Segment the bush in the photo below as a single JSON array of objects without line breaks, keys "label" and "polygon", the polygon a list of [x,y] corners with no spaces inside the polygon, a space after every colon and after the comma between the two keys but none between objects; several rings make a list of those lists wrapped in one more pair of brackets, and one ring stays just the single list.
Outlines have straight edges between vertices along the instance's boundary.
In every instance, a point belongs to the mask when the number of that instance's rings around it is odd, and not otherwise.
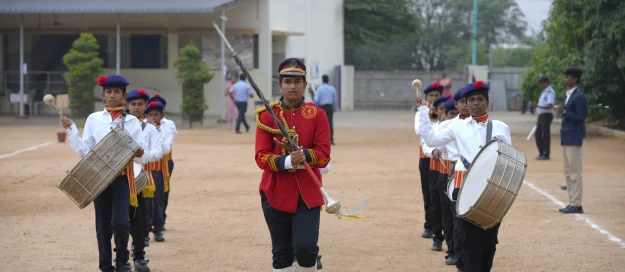
[{"label": "bush", "polygon": [[200,51],[191,41],[186,46],[180,49],[179,56],[174,64],[177,69],[177,81],[182,84],[183,98],[181,107],[183,118],[188,120],[191,127],[194,121],[203,121],[204,112],[209,108],[205,103],[204,90],[204,84],[208,83],[215,75],[213,74],[203,61]]},{"label": "bush", "polygon": [[68,53],[63,56],[63,61],[69,71],[63,75],[68,81],[69,90],[70,106],[72,112],[72,116],[79,117],[86,117],[94,111],[95,101],[93,90],[97,83],[96,79],[102,72],[103,60],[99,58],[99,46],[94,36],[90,33],[81,33],[79,38],[73,42],[72,47]]}]

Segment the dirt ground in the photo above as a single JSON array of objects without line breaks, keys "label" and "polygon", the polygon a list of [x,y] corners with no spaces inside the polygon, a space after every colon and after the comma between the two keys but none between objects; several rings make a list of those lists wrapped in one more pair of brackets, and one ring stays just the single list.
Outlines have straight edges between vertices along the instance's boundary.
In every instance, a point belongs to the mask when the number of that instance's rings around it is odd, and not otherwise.
[{"label": "dirt ground", "polygon": [[[369,201],[359,214],[371,217],[363,221],[341,220],[322,211],[320,243],[324,271],[455,271],[454,267],[444,265],[444,253],[431,251],[431,240],[421,238],[423,213],[418,166],[418,139],[413,132],[413,112],[342,112],[336,114],[335,137],[337,145],[332,147],[332,171],[322,178],[331,196],[342,202],[344,212],[355,208],[367,197]],[[223,125],[188,129],[180,128],[174,147],[175,169],[172,179],[168,224],[164,243],[152,242],[146,250],[152,271],[271,271],[271,250],[269,233],[263,217],[257,190],[261,173],[254,160],[254,133],[236,135]],[[625,261],[625,248],[598,230],[603,229],[619,239],[625,238],[625,166],[625,142],[621,140],[588,137],[584,146],[584,216],[562,215],[554,202],[525,184],[501,227],[493,271],[622,271]],[[80,210],[56,187],[79,160],[67,143],[56,144],[0,159],[0,253],[3,260],[2,271],[97,271],[98,259],[93,205]],[[534,141],[525,139],[535,120],[536,116],[521,116],[517,113],[492,113],[493,117],[507,122],[513,130],[513,145],[525,151],[529,162],[526,181],[566,204],[569,196],[558,187],[564,184],[559,136],[552,134],[552,153],[550,161],[535,161],[537,154]],[[56,140],[57,120],[50,117],[47,121],[1,122],[0,155]],[[551,129],[557,134],[559,124],[556,120]],[[584,218],[592,220],[597,228],[592,228]]]}]

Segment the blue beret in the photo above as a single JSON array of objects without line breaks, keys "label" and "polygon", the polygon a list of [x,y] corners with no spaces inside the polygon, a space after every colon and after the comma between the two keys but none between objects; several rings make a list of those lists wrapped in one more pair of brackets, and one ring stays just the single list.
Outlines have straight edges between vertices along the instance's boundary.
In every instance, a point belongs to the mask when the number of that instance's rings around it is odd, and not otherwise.
[{"label": "blue beret", "polygon": [[479,94],[488,94],[489,90],[489,86],[485,83],[482,81],[478,81],[468,84],[465,88],[464,96],[462,97],[469,97],[470,95]]},{"label": "blue beret", "polygon": [[129,82],[123,77],[119,75],[111,75],[107,77],[101,76],[98,79],[98,85],[104,88],[111,87],[115,87],[124,88],[128,86]]},{"label": "blue beret", "polygon": [[166,107],[163,104],[157,101],[151,101],[150,103],[149,101],[148,107],[145,112],[146,114],[150,112],[151,111],[155,110],[160,112],[163,113],[163,109]]},{"label": "blue beret", "polygon": [[466,91],[466,86],[462,88],[457,91],[456,92],[453,96],[453,98],[456,102],[457,101],[461,99],[464,98],[464,94]]},{"label": "blue beret", "polygon": [[160,96],[160,94],[154,94],[154,96],[150,98],[149,98],[148,102],[156,101],[159,102],[165,107],[167,102],[166,101],[165,99]]},{"label": "blue beret", "polygon": [[288,58],[279,64],[278,69],[278,74],[281,76],[306,76],[306,67],[303,62],[299,59],[295,58]]},{"label": "blue beret", "polygon": [[446,110],[451,110],[456,109],[455,102],[456,102],[454,98],[447,100],[444,104],[445,111]]},{"label": "blue beret", "polygon": [[442,96],[438,98],[433,102],[433,106],[436,107],[438,107],[440,104],[445,102],[452,98],[453,97],[449,94],[446,96]]},{"label": "blue beret", "polygon": [[141,89],[134,89],[129,92],[126,98],[126,101],[129,102],[139,99],[143,99],[143,100],[147,101],[150,99],[149,95],[145,90]]},{"label": "blue beret", "polygon": [[438,91],[442,93],[444,89],[444,86],[441,85],[437,82],[434,83],[428,86],[424,89],[424,93],[427,94],[430,92],[434,91]]}]

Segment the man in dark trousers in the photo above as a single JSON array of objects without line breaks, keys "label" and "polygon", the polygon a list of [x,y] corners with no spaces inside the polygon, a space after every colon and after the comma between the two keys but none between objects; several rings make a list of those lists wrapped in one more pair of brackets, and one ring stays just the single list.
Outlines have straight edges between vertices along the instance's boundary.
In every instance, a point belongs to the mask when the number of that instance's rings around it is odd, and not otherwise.
[{"label": "man in dark trousers", "polygon": [[244,73],[239,76],[239,81],[233,85],[230,91],[230,95],[234,100],[236,106],[238,110],[238,116],[235,129],[235,133],[240,134],[240,128],[241,122],[245,127],[247,132],[249,132],[250,127],[245,119],[245,114],[247,110],[248,103],[248,99],[253,97],[252,90],[249,84],[246,83],[246,77]]},{"label": "man in dark trousers", "polygon": [[334,141],[333,134],[334,131],[333,126],[333,117],[334,107],[338,101],[337,97],[337,93],[335,88],[329,84],[329,79],[328,75],[323,75],[322,80],[323,84],[317,89],[314,99],[314,104],[322,108],[325,112],[330,125],[331,139],[331,144],[334,145]]},{"label": "man in dark trousers", "polygon": [[558,211],[565,214],[576,213],[583,213],[582,204],[582,144],[586,134],[585,121],[587,116],[588,104],[586,97],[578,87],[582,74],[582,70],[577,67],[569,67],[564,72],[564,84],[568,88],[563,106],[555,108],[562,116],[562,122],[560,134],[563,153],[563,157],[564,173],[567,185],[566,186],[570,200],[570,204]]},{"label": "man in dark trousers", "polygon": [[535,137],[536,143],[539,153],[537,160],[549,160],[550,156],[550,128],[553,118],[552,109],[555,103],[556,94],[550,84],[549,79],[545,76],[541,76],[538,81],[539,86],[543,90],[538,101],[536,112],[538,113],[537,127],[535,133]]}]

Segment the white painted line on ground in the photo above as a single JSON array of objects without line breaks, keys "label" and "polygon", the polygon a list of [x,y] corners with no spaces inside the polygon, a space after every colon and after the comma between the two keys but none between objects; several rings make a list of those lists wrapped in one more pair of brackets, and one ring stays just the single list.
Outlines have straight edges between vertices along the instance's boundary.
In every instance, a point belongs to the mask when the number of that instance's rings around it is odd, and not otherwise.
[{"label": "white painted line on ground", "polygon": [[[608,240],[617,243],[621,248],[625,248],[625,242],[621,239],[615,236],[597,224],[593,222],[590,218],[587,217],[582,214],[573,214],[580,220],[584,221],[588,225],[592,228],[607,236]],[[566,205],[560,201],[550,194],[537,187],[532,183],[525,180],[524,183],[537,192],[553,202],[555,204],[561,207],[563,207]]]},{"label": "white painted line on ground", "polygon": [[35,150],[39,148],[43,147],[56,143],[56,141],[50,141],[48,142],[42,143],[28,148],[15,151],[11,153],[0,155],[0,159],[2,159],[6,158],[26,152]]}]

